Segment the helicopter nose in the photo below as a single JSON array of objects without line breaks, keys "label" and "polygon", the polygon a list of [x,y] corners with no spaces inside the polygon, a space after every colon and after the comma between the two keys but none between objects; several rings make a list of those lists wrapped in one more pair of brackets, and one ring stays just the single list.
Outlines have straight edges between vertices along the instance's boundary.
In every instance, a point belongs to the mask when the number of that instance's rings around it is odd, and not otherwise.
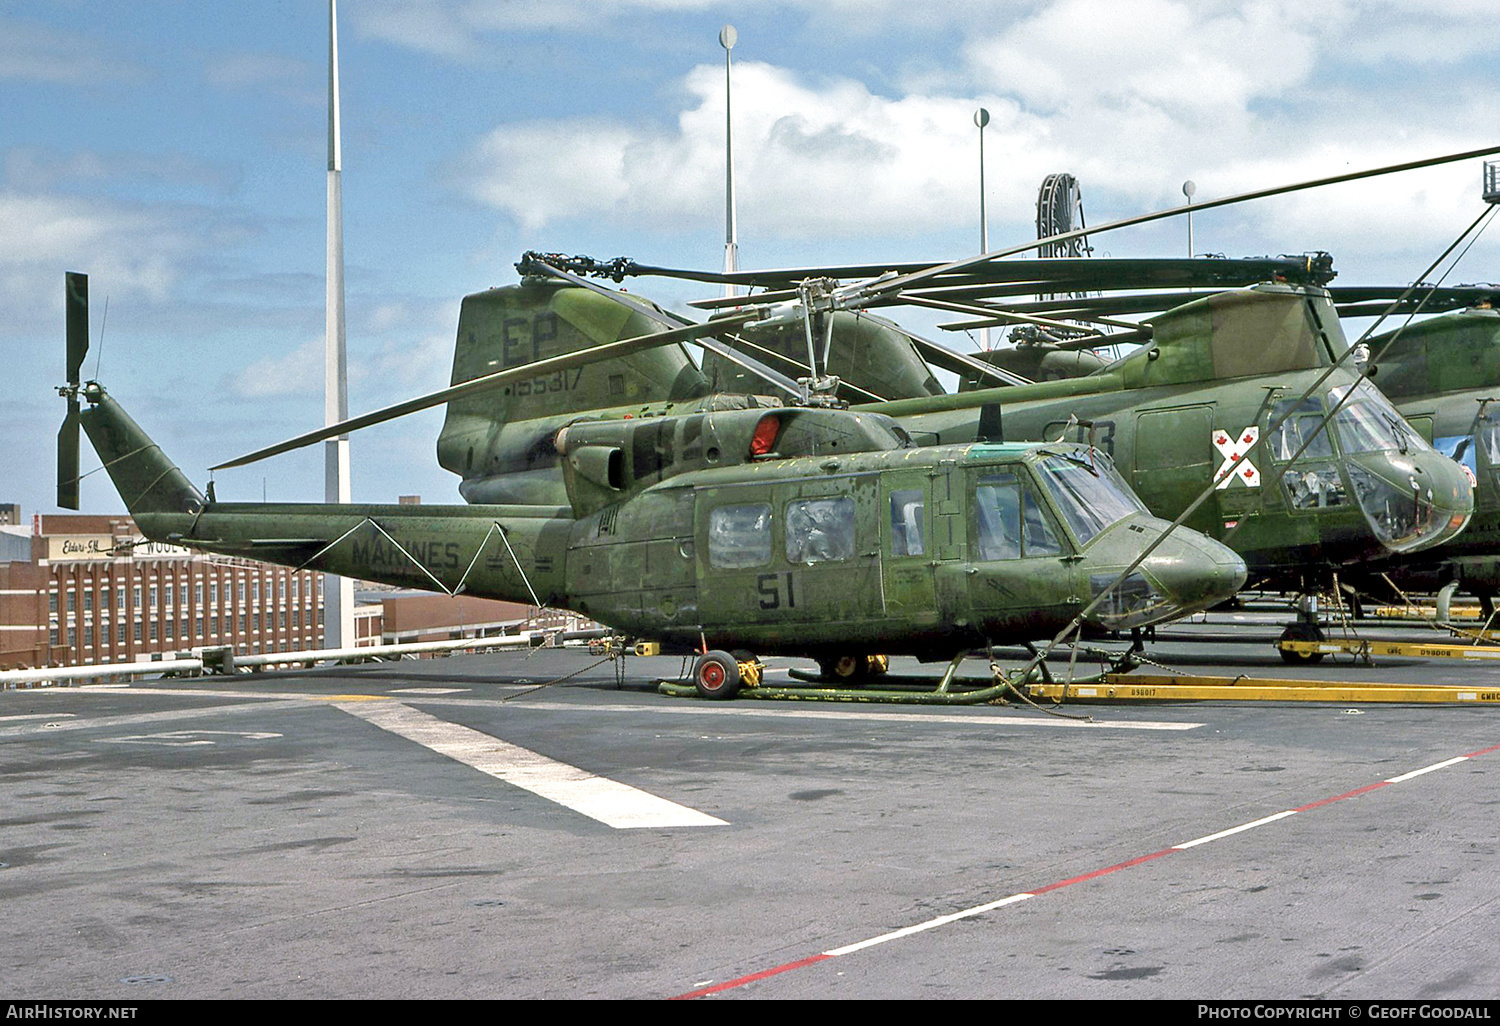
[{"label": "helicopter nose", "polygon": [[1408,454],[1383,453],[1356,457],[1349,465],[1349,475],[1358,504],[1381,544],[1395,552],[1415,551],[1443,543],[1461,532],[1474,511],[1474,490],[1467,468],[1439,453],[1431,451]]},{"label": "helicopter nose", "polygon": [[[1143,561],[1097,605],[1087,619],[1111,630],[1137,627],[1178,618],[1207,608],[1229,599],[1241,589],[1248,576],[1243,559],[1231,549],[1191,529],[1178,528],[1161,541]],[[1123,554],[1117,544],[1100,548],[1088,567],[1091,599],[1097,599],[1115,580],[1131,559],[1109,566]],[[1171,527],[1167,522],[1141,513],[1117,524],[1112,530],[1121,530],[1121,541],[1132,540],[1138,546],[1154,543]]]},{"label": "helicopter nose", "polygon": [[1170,602],[1181,610],[1176,616],[1201,611],[1233,597],[1244,585],[1248,576],[1247,566],[1239,554],[1226,546],[1198,533],[1179,529],[1170,536],[1143,562],[1143,567],[1167,595]]}]

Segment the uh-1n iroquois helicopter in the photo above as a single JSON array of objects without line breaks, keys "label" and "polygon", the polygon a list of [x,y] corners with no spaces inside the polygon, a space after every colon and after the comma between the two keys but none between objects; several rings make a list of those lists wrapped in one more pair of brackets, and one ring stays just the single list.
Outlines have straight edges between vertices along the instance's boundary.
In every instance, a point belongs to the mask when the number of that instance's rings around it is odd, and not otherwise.
[{"label": "uh-1n iroquois helicopter", "polygon": [[[826,676],[851,677],[881,667],[874,653],[954,658],[977,647],[1043,639],[1077,623],[1113,629],[1135,628],[1201,610],[1232,596],[1245,581],[1245,563],[1227,547],[1150,516],[1100,452],[1078,444],[917,446],[889,416],[815,405],[711,403],[653,417],[595,417],[556,432],[567,500],[560,505],[479,503],[462,506],[219,503],[199,492],[98,383],[78,380],[87,342],[87,278],[68,275],[68,416],[59,438],[59,505],[76,509],[80,424],[145,536],[205,550],[407,586],[572,609],[672,651],[698,652],[693,683],[705,698],[730,697],[757,664],[744,651],[818,658]],[[517,367],[507,381],[531,383],[567,362]],[[702,328],[651,335],[639,344],[664,345],[693,336]]]}]

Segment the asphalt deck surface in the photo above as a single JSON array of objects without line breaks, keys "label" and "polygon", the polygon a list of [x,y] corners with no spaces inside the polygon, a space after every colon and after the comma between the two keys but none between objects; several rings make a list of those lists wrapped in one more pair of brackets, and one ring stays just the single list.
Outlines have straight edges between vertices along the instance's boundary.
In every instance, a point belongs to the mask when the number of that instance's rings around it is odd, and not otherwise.
[{"label": "asphalt deck surface", "polygon": [[[0,996],[8,999],[333,998],[824,998],[1162,998],[1493,999],[1500,994],[1500,813],[1500,706],[1226,702],[1069,706],[1070,719],[1012,705],[953,708],[664,698],[651,681],[680,673],[679,658],[627,659],[625,684],[586,650],[541,650],[284,673],[0,692],[0,904],[4,911]],[[1173,667],[1215,674],[1500,686],[1500,665],[1390,658],[1365,667],[1345,658],[1291,670],[1270,649],[1274,617],[1250,615],[1176,628],[1150,654]],[[771,683],[809,663],[770,659]],[[1370,636],[1428,638],[1413,629],[1367,627]],[[932,672],[896,659],[893,674]]]}]

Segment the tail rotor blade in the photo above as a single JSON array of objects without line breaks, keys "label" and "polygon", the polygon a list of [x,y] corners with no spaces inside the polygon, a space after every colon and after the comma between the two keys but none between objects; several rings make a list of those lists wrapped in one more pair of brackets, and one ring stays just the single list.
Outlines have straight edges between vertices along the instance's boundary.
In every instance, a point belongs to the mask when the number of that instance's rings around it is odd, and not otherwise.
[{"label": "tail rotor blade", "polygon": [[77,272],[67,272],[65,276],[66,335],[67,357],[67,383],[76,388],[80,382],[80,372],[88,350],[89,315],[88,304],[88,275]]},{"label": "tail rotor blade", "polygon": [[57,504],[60,508],[79,510],[79,490],[80,442],[79,435],[80,401],[75,397],[68,397],[68,411],[57,440]]}]

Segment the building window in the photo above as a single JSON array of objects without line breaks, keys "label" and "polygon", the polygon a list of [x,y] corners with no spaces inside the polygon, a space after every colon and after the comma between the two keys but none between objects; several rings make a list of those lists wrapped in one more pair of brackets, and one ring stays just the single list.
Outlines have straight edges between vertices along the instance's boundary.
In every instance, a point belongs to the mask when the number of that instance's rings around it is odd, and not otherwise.
[{"label": "building window", "polygon": [[93,592],[91,589],[83,591],[83,608],[85,612],[91,612],[93,609]]},{"label": "building window", "polygon": [[77,636],[76,627],[70,625],[67,629],[67,644],[69,648],[75,647],[77,642]]},{"label": "building window", "polygon": [[71,613],[75,611],[76,607],[76,596],[74,591],[70,589],[67,594],[67,611]]},{"label": "building window", "polygon": [[137,619],[134,624],[134,632],[133,630],[134,641],[138,643],[143,641],[143,623]]},{"label": "building window", "polygon": [[58,602],[58,595],[56,591],[51,591],[49,594],[49,612],[53,614],[57,613],[59,609]]},{"label": "building window", "polygon": [[149,589],[150,608],[154,610],[158,607],[158,585],[152,584]]},{"label": "building window", "polygon": [[49,630],[49,644],[55,647],[59,644],[59,628],[53,625]]},{"label": "building window", "polygon": [[138,584],[133,586],[133,603],[136,608],[140,608],[142,604],[142,586]]},{"label": "building window", "polygon": [[126,624],[123,620],[116,625],[116,640],[118,644],[123,645],[126,641]]},{"label": "building window", "polygon": [[203,602],[204,590],[201,581],[194,584],[194,602],[200,606]]},{"label": "building window", "polygon": [[157,621],[153,619],[150,623],[149,634],[149,639],[153,642],[158,641],[158,625]]}]

